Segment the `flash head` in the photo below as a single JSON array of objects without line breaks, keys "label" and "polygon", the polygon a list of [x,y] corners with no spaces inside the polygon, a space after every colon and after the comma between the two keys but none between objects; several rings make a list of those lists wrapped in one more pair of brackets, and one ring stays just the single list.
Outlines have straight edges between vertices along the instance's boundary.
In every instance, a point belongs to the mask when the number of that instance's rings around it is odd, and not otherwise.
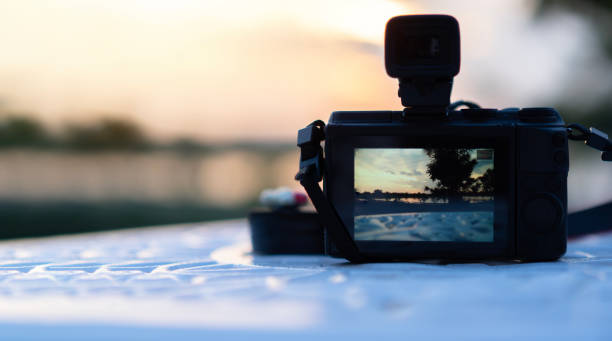
[{"label": "flash head", "polygon": [[388,75],[394,78],[434,77],[453,77],[458,74],[460,65],[460,39],[458,22],[454,17],[447,15],[406,15],[394,17],[387,22],[385,37],[385,64]]}]

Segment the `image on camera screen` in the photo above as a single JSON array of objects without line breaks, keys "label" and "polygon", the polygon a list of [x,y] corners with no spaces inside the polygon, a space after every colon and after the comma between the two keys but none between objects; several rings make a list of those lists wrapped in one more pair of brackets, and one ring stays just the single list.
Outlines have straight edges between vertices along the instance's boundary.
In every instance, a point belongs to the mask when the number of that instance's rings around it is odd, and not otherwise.
[{"label": "image on camera screen", "polygon": [[355,189],[354,216],[354,234],[356,240],[407,241],[465,242],[494,242],[494,149],[478,148],[473,149],[459,148],[356,148],[354,152],[354,185]]}]

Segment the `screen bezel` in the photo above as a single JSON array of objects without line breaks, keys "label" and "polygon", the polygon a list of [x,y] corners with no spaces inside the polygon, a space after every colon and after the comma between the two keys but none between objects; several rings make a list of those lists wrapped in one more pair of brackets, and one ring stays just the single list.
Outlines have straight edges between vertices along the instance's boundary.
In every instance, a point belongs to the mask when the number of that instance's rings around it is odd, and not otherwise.
[{"label": "screen bezel", "polygon": [[514,154],[513,143],[509,134],[502,133],[495,135],[496,128],[491,129],[486,136],[476,138],[469,135],[470,129],[464,129],[463,134],[455,135],[420,136],[409,134],[390,136],[374,136],[352,135],[329,139],[326,148],[328,167],[326,183],[326,190],[340,217],[351,235],[354,236],[354,149],[359,148],[422,148],[433,147],[464,148],[494,148],[494,163],[496,192],[494,196],[494,242],[404,241],[373,241],[355,240],[360,251],[372,257],[395,258],[471,258],[503,256],[513,254],[514,240],[514,218],[511,214],[514,208],[514,192],[509,190],[514,184]]}]

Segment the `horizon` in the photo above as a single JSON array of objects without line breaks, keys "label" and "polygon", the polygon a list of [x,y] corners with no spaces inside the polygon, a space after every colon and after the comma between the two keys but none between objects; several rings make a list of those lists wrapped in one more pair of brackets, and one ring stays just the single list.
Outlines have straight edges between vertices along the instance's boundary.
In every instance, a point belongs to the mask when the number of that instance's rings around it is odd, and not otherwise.
[{"label": "horizon", "polygon": [[[355,148],[354,157],[354,190],[359,193],[372,192],[379,190],[388,193],[426,194],[425,186],[434,187],[434,183],[427,173],[427,164],[431,161],[423,148]],[[469,149],[471,159],[476,159],[477,163],[470,177],[475,179],[481,176],[488,170],[493,169],[493,160],[478,160],[476,155],[479,148]]]}]

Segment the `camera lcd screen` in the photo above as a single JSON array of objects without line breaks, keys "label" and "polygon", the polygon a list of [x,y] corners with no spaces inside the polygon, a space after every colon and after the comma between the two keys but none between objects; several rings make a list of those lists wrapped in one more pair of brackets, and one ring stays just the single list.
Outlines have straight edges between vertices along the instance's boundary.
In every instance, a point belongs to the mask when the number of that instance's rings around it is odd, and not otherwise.
[{"label": "camera lcd screen", "polygon": [[488,148],[354,148],[354,235],[356,240],[443,242],[494,242],[494,206],[495,190],[494,149]]}]

